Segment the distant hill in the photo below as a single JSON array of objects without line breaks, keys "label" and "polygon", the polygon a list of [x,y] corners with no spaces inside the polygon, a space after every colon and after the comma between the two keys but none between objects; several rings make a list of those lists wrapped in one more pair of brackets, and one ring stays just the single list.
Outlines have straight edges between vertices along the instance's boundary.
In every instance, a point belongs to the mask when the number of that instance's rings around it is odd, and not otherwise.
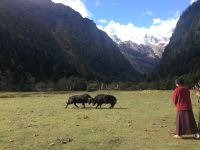
[{"label": "distant hill", "polygon": [[158,66],[155,70],[152,76],[153,79],[159,79],[159,78],[166,82],[166,79],[169,80],[173,79],[179,76],[181,76],[186,79],[186,84],[190,85],[191,87],[200,77],[200,1],[196,1],[198,2],[193,3],[189,8],[184,11],[180,18],[178,22],[175,30],[171,38],[169,43],[165,49],[161,60],[159,65]]},{"label": "distant hill", "polygon": [[45,82],[56,84],[60,80],[64,78],[75,77],[89,81],[90,80],[96,80],[105,82],[120,81],[136,81],[140,79],[140,74],[136,71],[133,68],[120,52],[120,51],[116,44],[109,38],[105,32],[98,30],[95,24],[90,20],[86,18],[82,18],[80,14],[69,7],[59,4],[55,4],[48,0],[1,0],[0,3],[0,80],[0,90],[30,90],[36,83]]}]

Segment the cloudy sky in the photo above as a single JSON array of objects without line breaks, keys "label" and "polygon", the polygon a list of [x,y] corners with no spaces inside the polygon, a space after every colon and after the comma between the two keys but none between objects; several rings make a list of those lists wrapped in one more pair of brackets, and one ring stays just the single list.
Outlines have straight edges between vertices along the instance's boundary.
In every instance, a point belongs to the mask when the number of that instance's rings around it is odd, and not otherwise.
[{"label": "cloudy sky", "polygon": [[71,7],[80,13],[84,17],[92,19],[97,25],[101,29],[105,31],[110,35],[115,34],[124,41],[129,40],[136,41],[134,42],[140,43],[141,39],[145,35],[153,36],[159,38],[166,37],[170,37],[172,33],[172,30],[175,26],[178,20],[181,13],[190,5],[197,0],[52,0],[53,2],[58,3],[62,3]]}]

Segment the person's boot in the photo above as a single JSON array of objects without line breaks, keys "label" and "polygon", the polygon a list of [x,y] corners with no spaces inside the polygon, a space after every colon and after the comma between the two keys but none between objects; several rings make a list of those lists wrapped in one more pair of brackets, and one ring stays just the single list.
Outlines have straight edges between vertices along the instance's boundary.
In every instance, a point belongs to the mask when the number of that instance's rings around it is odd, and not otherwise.
[{"label": "person's boot", "polygon": [[200,139],[200,134],[198,133],[196,133],[195,136],[196,139]]},{"label": "person's boot", "polygon": [[178,135],[174,135],[173,138],[179,139],[183,138],[182,137]]}]

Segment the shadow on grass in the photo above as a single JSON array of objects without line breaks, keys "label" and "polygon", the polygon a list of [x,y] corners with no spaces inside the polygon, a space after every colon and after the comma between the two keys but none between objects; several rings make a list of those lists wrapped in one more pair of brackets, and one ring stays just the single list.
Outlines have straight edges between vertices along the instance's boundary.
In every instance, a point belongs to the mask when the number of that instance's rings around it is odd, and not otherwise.
[{"label": "shadow on grass", "polygon": [[200,139],[196,139],[195,137],[182,137],[183,140],[198,140]]},{"label": "shadow on grass", "polygon": [[8,99],[12,98],[23,97],[30,97],[32,95],[30,94],[9,94],[5,95],[1,95],[0,98],[4,98],[4,99],[8,98]]},{"label": "shadow on grass", "polygon": [[97,109],[94,107],[84,107],[86,108],[80,107],[79,108],[73,107],[69,107],[64,109],[77,109],[86,110],[90,110],[94,109],[95,110],[102,110],[100,109],[105,110],[125,110],[130,108],[120,108],[122,107],[116,108],[105,108],[107,107],[97,108]]},{"label": "shadow on grass", "polygon": [[[96,108],[99,109],[107,109],[114,110],[118,110],[123,109],[121,110],[126,109],[130,109],[128,108],[108,108],[105,107],[101,108]],[[95,107],[94,109],[96,109]]]}]

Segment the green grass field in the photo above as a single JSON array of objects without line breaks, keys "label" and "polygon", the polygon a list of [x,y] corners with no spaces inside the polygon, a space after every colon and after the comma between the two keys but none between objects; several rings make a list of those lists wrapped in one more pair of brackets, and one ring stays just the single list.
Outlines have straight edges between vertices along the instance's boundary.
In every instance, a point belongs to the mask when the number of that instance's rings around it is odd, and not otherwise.
[{"label": "green grass field", "polygon": [[[87,108],[83,109],[81,104],[79,109],[72,105],[65,109],[65,101],[72,95],[85,93],[83,92],[76,92],[72,93],[66,92],[44,93],[0,93],[0,150],[19,150],[46,150],[44,149],[56,150],[139,150],[199,150],[200,145],[200,141],[195,139],[191,136],[184,139],[173,139],[172,137],[174,132],[176,111],[171,100],[171,91],[101,91],[88,93],[92,96],[102,93],[115,95],[117,99],[117,103],[114,109],[107,109],[109,105],[104,105],[102,109],[96,109],[86,104]],[[193,110],[197,121],[198,110],[197,99],[194,92],[191,92],[193,103]]]}]

